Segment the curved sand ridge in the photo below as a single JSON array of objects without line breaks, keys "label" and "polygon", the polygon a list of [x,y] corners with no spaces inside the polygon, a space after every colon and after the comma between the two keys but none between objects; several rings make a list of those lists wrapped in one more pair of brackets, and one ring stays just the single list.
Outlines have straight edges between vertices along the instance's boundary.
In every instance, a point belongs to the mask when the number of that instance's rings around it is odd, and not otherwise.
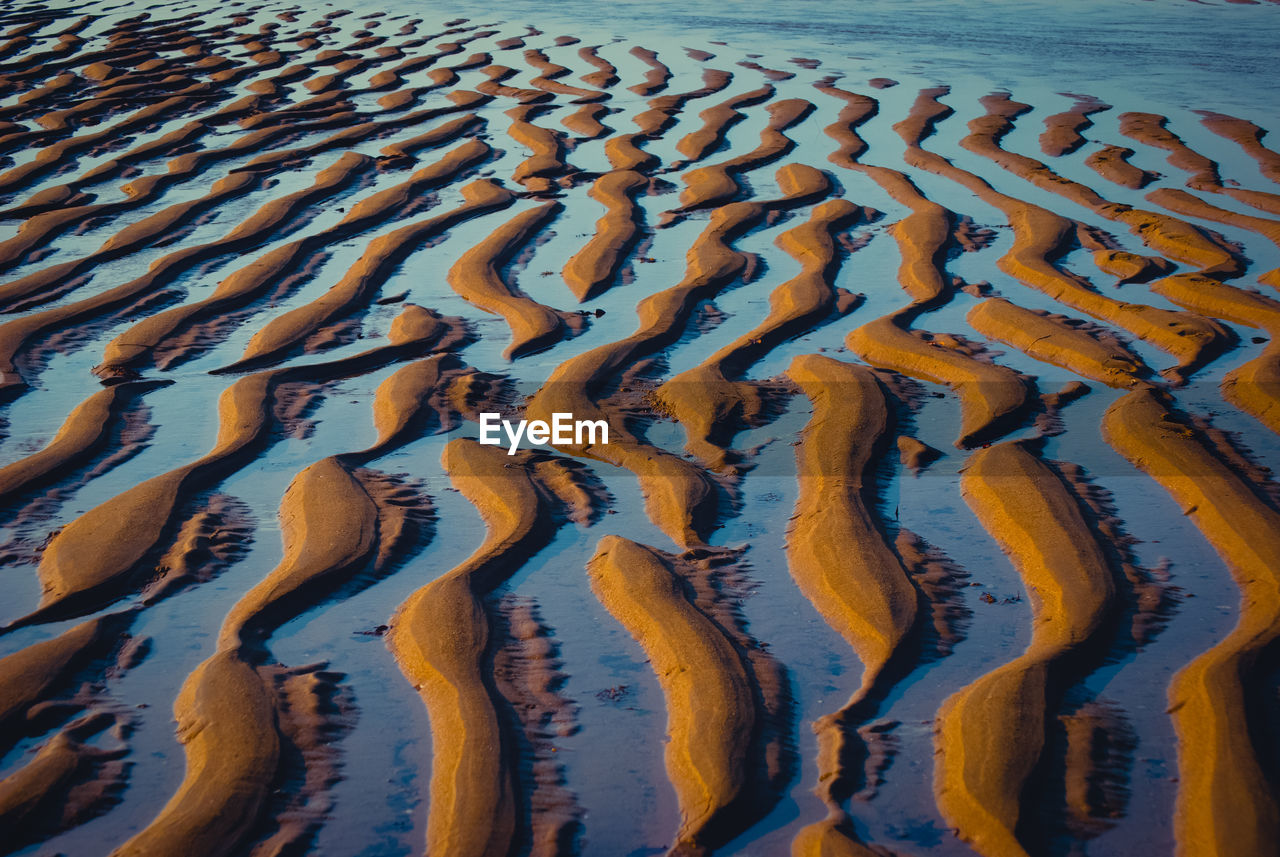
[{"label": "curved sand ridge", "polygon": [[1280,629],[1280,512],[1261,500],[1249,484],[1211,452],[1196,430],[1189,427],[1153,391],[1139,391],[1126,395],[1107,410],[1102,426],[1106,441],[1165,489],[1221,556],[1242,591],[1238,623],[1227,636],[1180,671],[1169,687],[1170,712],[1177,732],[1179,785],[1173,826],[1179,855],[1266,854],[1272,850],[1280,828],[1280,806],[1260,760],[1259,737],[1247,712],[1260,691],[1258,661],[1274,649]]},{"label": "curved sand ridge", "polygon": [[[28,186],[45,173],[54,171],[71,160],[79,153],[120,135],[146,126],[159,117],[172,111],[177,112],[190,107],[193,99],[179,95],[144,107],[134,112],[127,117],[103,129],[63,139],[39,149],[35,157],[22,166],[14,167],[0,174],[0,193],[8,194]],[[13,259],[7,251],[0,257],[7,266]]]},{"label": "curved sand ridge", "polygon": [[[114,203],[89,203],[36,215],[24,222],[17,236],[0,243],[0,257],[9,268],[26,256],[37,244],[91,218],[118,213],[137,207],[156,198],[165,188],[195,174],[202,168],[214,162],[252,153],[298,130],[300,126],[281,124],[251,132],[220,149],[209,149],[176,158],[170,162],[166,173],[149,175],[134,179],[121,187],[127,199]],[[320,120],[301,124],[301,128],[318,130],[335,126],[351,118],[352,114],[345,112]],[[174,148],[179,148],[188,141],[181,137],[170,140]],[[312,154],[324,150],[323,144],[314,144]],[[302,153],[285,154],[284,161],[296,157]]]},{"label": "curved sand ridge", "polygon": [[701,129],[689,133],[678,141],[676,150],[686,157],[686,163],[700,161],[723,145],[728,129],[746,116],[736,108],[751,106],[762,103],[772,97],[775,92],[774,86],[765,85],[759,89],[736,96],[700,112],[699,117],[705,123]]},{"label": "curved sand ridge", "polygon": [[949,824],[982,855],[1026,855],[1017,827],[1022,816],[1021,796],[1045,744],[1048,718],[1064,659],[1091,642],[1110,608],[1116,587],[1105,557],[1080,512],[1077,501],[1057,475],[1019,442],[1007,442],[973,453],[962,476],[961,491],[983,525],[1011,559],[1026,585],[1033,617],[1031,643],[1021,656],[984,676],[947,699],[937,717],[935,787],[939,809]]},{"label": "curved sand ridge", "polygon": [[760,741],[761,714],[755,702],[750,671],[719,623],[691,604],[685,592],[687,581],[669,556],[620,536],[605,536],[587,567],[592,587],[606,608],[644,648],[661,685],[668,713],[665,764],[679,803],[681,822],[669,855],[703,855],[738,833],[762,797],[753,793],[750,758],[753,742]]},{"label": "curved sand ridge", "polygon": [[650,67],[643,82],[627,87],[630,91],[642,96],[651,95],[666,88],[667,84],[671,77],[670,69],[657,58],[657,53],[649,49],[640,46],[636,46],[630,49],[629,53],[639,59]]},{"label": "curved sand ridge", "polygon": [[1202,123],[1211,131],[1235,142],[1248,154],[1255,159],[1262,174],[1280,185],[1280,154],[1265,147],[1261,141],[1268,132],[1251,121],[1211,111],[1202,111]]},{"label": "curved sand ridge", "polygon": [[1119,115],[1120,133],[1142,143],[1169,151],[1168,164],[1192,175],[1187,181],[1187,187],[1203,190],[1219,188],[1221,184],[1216,163],[1191,149],[1178,136],[1167,129],[1167,119],[1157,114],[1137,112],[1127,112]]},{"label": "curved sand ridge", "polygon": [[[459,63],[434,69],[428,72],[427,76],[431,83],[426,85],[402,89],[379,97],[377,102],[385,111],[396,111],[415,104],[431,92],[456,84],[459,80],[459,74],[475,68],[483,67],[489,64],[491,57],[486,53],[476,53],[469,56]],[[477,92],[470,93],[456,90],[448,96],[460,107],[468,103],[475,105],[486,103],[490,98]]]},{"label": "curved sand ridge", "polygon": [[665,131],[676,124],[679,114],[688,100],[707,96],[725,88],[732,79],[732,74],[708,68],[703,74],[704,86],[686,93],[661,95],[648,101],[649,108],[631,117],[631,121],[640,128],[638,132],[611,136],[605,143],[605,154],[614,170],[642,171],[650,170],[658,165],[659,159],[639,147],[640,142],[659,139]]},{"label": "curved sand ridge", "polygon": [[598,54],[599,46],[589,46],[578,49],[577,55],[597,70],[580,76],[580,79],[592,86],[602,89],[608,89],[618,81],[617,68],[609,61]]},{"label": "curved sand ridge", "polygon": [[1137,190],[1158,179],[1159,175],[1130,164],[1128,159],[1135,155],[1134,150],[1124,147],[1108,145],[1086,157],[1085,163],[1102,177],[1115,184]]},{"label": "curved sand ridge", "polygon": [[126,768],[122,758],[129,752],[127,747],[104,749],[85,742],[111,727],[113,736],[124,729],[124,721],[100,712],[75,721],[57,733],[37,751],[29,763],[0,782],[0,835],[4,835],[7,848],[19,848],[42,839],[48,830],[84,822],[109,809],[114,800],[114,794],[124,784]]},{"label": "curved sand ridge", "polygon": [[449,401],[438,398],[457,371],[456,360],[447,354],[439,354],[410,363],[398,370],[376,388],[373,406],[374,423],[379,438],[366,454],[384,454],[392,448],[413,439],[429,420],[428,413],[434,413],[441,428],[449,427]]},{"label": "curved sand ridge", "polygon": [[512,181],[524,185],[529,192],[537,194],[551,193],[556,186],[555,179],[570,171],[564,159],[563,133],[535,125],[529,120],[546,111],[545,107],[534,105],[523,105],[506,111],[506,115],[513,119],[507,131],[514,140],[532,151],[532,155],[518,166],[512,175]]},{"label": "curved sand ridge", "polygon": [[608,107],[599,103],[589,103],[583,105],[577,111],[561,117],[561,124],[575,134],[579,140],[589,140],[607,136],[613,130],[598,120],[610,112]]},{"label": "curved sand ridge", "polygon": [[853,164],[854,169],[861,169],[897,201],[911,209],[911,213],[892,226],[892,235],[901,250],[902,262],[898,274],[898,281],[918,308],[926,309],[950,294],[950,286],[943,279],[941,261],[950,240],[954,218],[953,213],[923,196],[905,174],[885,168]]},{"label": "curved sand ridge", "polygon": [[[1178,274],[1153,284],[1151,290],[1205,317],[1216,317],[1271,330],[1273,309],[1267,299],[1226,285],[1218,280],[1239,272],[1235,262],[1223,249],[1215,249],[1195,228],[1163,216],[1139,226],[1148,242],[1174,258],[1203,266],[1201,274]],[[1276,382],[1280,374],[1274,349],[1268,348],[1258,357],[1228,374],[1223,384],[1224,393],[1234,403],[1277,430],[1275,413],[1280,404],[1280,389]],[[1178,189],[1162,188],[1147,195],[1150,200],[1180,213],[1249,229],[1277,242],[1280,236],[1274,221],[1225,210]],[[998,146],[999,135],[1011,127],[1005,120],[984,137],[973,133],[964,141],[977,140],[972,146],[1012,171],[1042,186],[1072,186],[1034,160],[1004,152]],[[1122,209],[1077,185],[1082,201],[1102,213],[1119,211],[1117,218],[1128,221],[1148,213]],[[1165,147],[1180,151],[1186,147],[1164,131],[1159,136]],[[1210,178],[1199,183],[1213,190],[1224,190],[1215,170]],[[1192,157],[1191,164],[1208,176],[1209,166]],[[999,99],[992,102],[999,109]]]},{"label": "curved sand ridge", "polygon": [[[702,86],[685,92],[664,94],[648,100],[648,108],[632,116],[630,121],[640,128],[638,132],[619,134],[611,137],[605,141],[605,153],[614,171],[621,170],[645,172],[659,166],[659,159],[639,147],[642,142],[661,139],[665,132],[676,125],[687,102],[714,94],[727,88],[733,79],[732,73],[709,68],[702,71]],[[677,143],[677,150],[683,153],[686,142],[700,132],[695,132]],[[685,162],[678,162],[667,169],[679,169]]]},{"label": "curved sand ridge", "polygon": [[[168,174],[147,177],[131,182],[123,188],[130,198],[124,205],[137,205],[155,195],[161,187],[192,174],[212,161],[253,151],[302,129],[319,129],[339,124],[336,120],[353,120],[356,116],[336,97],[320,96],[293,108],[283,108],[277,111],[258,112],[241,122],[245,126],[271,126],[244,136],[226,147],[181,156],[170,162]],[[359,140],[386,129],[416,123],[440,114],[440,110],[432,109],[403,115],[384,122],[358,124],[334,136],[300,149],[275,153],[257,158],[247,166],[252,167],[287,162]],[[78,189],[91,182],[99,182],[118,172],[121,160],[140,160],[186,144],[207,126],[191,123],[183,129],[141,146],[118,159],[99,166],[63,188],[62,193]],[[119,208],[109,206],[89,206],[58,213],[50,222],[53,227]],[[240,115],[263,103],[263,96],[255,95],[248,98],[244,107],[233,105],[227,108],[233,115]],[[309,70],[301,67],[291,67],[277,77],[281,80],[305,77]],[[317,122],[299,124],[292,121],[295,117],[309,118],[317,110],[329,114]],[[210,117],[209,122],[214,123],[223,116],[221,111]],[[275,83],[268,83],[267,90],[274,91]],[[465,109],[465,102],[451,109]],[[315,110],[305,107],[313,104]]]},{"label": "curved sand ridge", "polygon": [[163,386],[163,382],[133,382],[113,386],[93,394],[71,412],[54,437],[45,447],[0,469],[0,503],[7,505],[15,501],[21,495],[85,464],[108,447],[111,427],[140,395]]},{"label": "curved sand ridge", "polygon": [[[1280,198],[1277,194],[1232,187],[1222,181],[1217,164],[1191,148],[1165,126],[1170,121],[1158,114],[1128,113],[1120,115],[1120,133],[1169,152],[1169,164],[1193,175],[1187,181],[1187,187],[1212,193],[1221,193],[1273,214],[1280,212]],[[1267,226],[1269,222],[1211,206],[1179,188],[1161,188],[1146,195],[1149,200],[1179,213],[1236,225],[1262,233],[1272,240],[1276,240],[1276,230]]]},{"label": "curved sand ridge", "polygon": [[682,112],[686,103],[691,100],[703,98],[717,93],[727,88],[733,79],[732,73],[717,69],[706,68],[702,73],[703,85],[695,89],[680,93],[671,93],[658,96],[647,101],[649,109],[637,114],[632,120],[640,129],[642,134],[652,137],[658,137],[677,122],[678,114]]},{"label": "curved sand ridge", "polygon": [[1026,309],[1001,298],[992,298],[977,304],[965,318],[978,332],[991,339],[1008,343],[1038,360],[1062,366],[1084,377],[1100,381],[1112,387],[1129,388],[1142,384],[1141,378],[1150,374],[1150,370],[1115,338],[1103,339],[1074,325],[1065,317]]},{"label": "curved sand ridge", "polygon": [[534,89],[511,86],[502,82],[516,75],[517,70],[511,67],[494,64],[480,69],[489,79],[476,85],[476,91],[486,96],[511,98],[523,105],[541,103],[554,99],[554,94],[544,89]]},{"label": "curved sand ridge", "polygon": [[874,116],[878,111],[879,106],[875,99],[845,90],[820,81],[815,87],[821,92],[830,96],[842,99],[846,102],[837,115],[836,121],[823,129],[825,133],[840,144],[840,148],[827,157],[830,161],[844,167],[854,169],[859,169],[858,159],[867,149],[867,144],[857,133],[856,128]]},{"label": "curved sand ridge", "polygon": [[607,100],[610,96],[606,92],[581,88],[560,82],[558,79],[569,74],[571,69],[550,61],[544,52],[539,50],[525,50],[524,57],[527,63],[539,71],[539,75],[530,80],[532,85],[557,95],[573,96],[567,103],[574,104]]},{"label": "curved sand ridge", "polygon": [[[1280,214],[1280,195],[1237,187],[1235,182],[1224,182],[1219,174],[1218,164],[1191,149],[1178,137],[1167,129],[1167,118],[1156,114],[1122,114],[1121,132],[1138,140],[1169,151],[1169,163],[1193,175],[1185,184],[1192,189],[1226,195],[1266,212]],[[1146,195],[1148,200],[1182,214],[1260,232],[1274,242],[1277,235],[1274,222],[1218,208],[1178,188],[1160,188]]]},{"label": "curved sand ridge", "polygon": [[[1147,194],[1147,199],[1172,211],[1204,220],[1220,223],[1255,232],[1265,237],[1273,243],[1280,246],[1280,221],[1235,212],[1213,205],[1194,195],[1176,188],[1160,188]],[[1237,192],[1230,194],[1240,199],[1242,195]],[[1274,273],[1267,276],[1275,277]]]},{"label": "curved sand ridge", "polygon": [[460,295],[476,306],[486,311],[502,315],[512,329],[512,341],[504,353],[509,360],[547,347],[570,331],[580,330],[583,325],[583,316],[551,309],[518,292],[506,283],[500,272],[501,266],[518,252],[522,246],[554,218],[561,208],[558,202],[549,202],[522,212],[500,227],[485,240],[461,255],[448,274],[449,285]]},{"label": "curved sand ridge", "polygon": [[93,201],[94,196],[84,190],[88,186],[121,176],[134,162],[141,163],[182,146],[193,144],[213,129],[207,123],[192,121],[151,141],[139,145],[98,166],[86,171],[70,181],[46,187],[20,203],[0,211],[0,217],[7,219],[22,218],[60,208],[85,204]]},{"label": "curved sand ridge", "polygon": [[606,206],[606,214],[597,221],[595,234],[566,264],[562,273],[565,282],[582,303],[599,294],[610,286],[617,277],[626,256],[638,241],[641,233],[641,211],[633,198],[640,190],[648,185],[648,180],[642,173],[632,170],[614,170],[603,175],[594,182],[590,191],[591,197]]},{"label": "curved sand ridge", "polygon": [[867,505],[868,488],[865,481],[888,427],[889,413],[881,386],[869,369],[813,354],[794,359],[787,374],[813,403],[813,416],[796,451],[800,493],[788,532],[787,557],[791,577],[824,618],[852,647],[864,666],[860,687],[838,711],[814,721],[819,744],[817,793],[827,806],[828,818],[800,830],[792,844],[792,855],[869,854],[855,836],[840,803],[847,797],[853,727],[866,717],[859,708],[878,689],[885,669],[916,622],[918,594],[895,552],[887,545]]},{"label": "curved sand ridge", "polygon": [[182,786],[153,823],[112,853],[117,857],[166,854],[229,855],[255,822],[279,762],[280,744],[271,697],[251,666],[230,653],[219,653],[202,664],[187,680],[173,708],[189,766]]},{"label": "curved sand ridge", "polygon": [[1077,102],[1068,110],[1045,117],[1044,121],[1045,129],[1039,139],[1041,150],[1050,157],[1061,157],[1075,152],[1087,142],[1080,132],[1093,126],[1093,122],[1089,117],[1093,114],[1110,110],[1110,106],[1090,96],[1076,96]]},{"label": "curved sand ridge", "polygon": [[[1134,222],[1131,209],[1107,201],[1087,187],[1063,178],[1038,161],[1002,150],[999,145],[1000,138],[1014,127],[1010,121],[1029,106],[1010,101],[1004,94],[982,98],[990,111],[987,116],[970,123],[971,134],[962,141],[962,145],[993,160],[1040,187],[1061,194],[1112,219]],[[1188,185],[1198,189],[1228,195],[1266,211],[1280,211],[1280,199],[1276,195],[1224,186],[1217,173],[1217,166],[1189,149],[1174,136],[1163,130],[1164,118],[1150,114],[1123,114],[1122,125],[1131,136],[1146,140],[1147,134],[1139,134],[1125,124],[1124,117],[1143,116],[1141,127],[1161,129],[1155,136],[1160,145],[1185,155],[1185,160],[1179,160],[1188,171],[1198,171]],[[1157,217],[1164,228],[1156,231],[1164,251],[1190,262],[1202,264],[1210,272],[1230,276],[1240,272],[1229,248],[1188,224],[1151,212],[1138,212],[1140,216]],[[1275,242],[1280,235],[1275,222],[1218,208],[1180,189],[1161,188],[1146,194],[1148,200],[1173,212],[1256,231]],[[1148,180],[1128,171],[1135,169],[1121,162],[1103,160],[1092,163],[1105,176],[1134,188],[1141,188]]]},{"label": "curved sand ridge", "polygon": [[955,443],[958,448],[968,448],[983,443],[1000,434],[1021,419],[1030,402],[1034,387],[1031,381],[1013,370],[969,356],[952,337],[941,337],[908,327],[920,310],[910,307],[864,325],[849,333],[845,341],[848,348],[871,365],[900,372],[911,377],[946,385],[958,395],[961,405],[960,434]]},{"label": "curved sand ridge", "polygon": [[396,612],[387,641],[403,672],[422,696],[431,720],[433,755],[426,851],[458,856],[508,854],[520,827],[511,748],[513,739],[498,716],[486,659],[492,623],[482,599],[518,567],[525,557],[544,546],[554,534],[555,495],[546,487],[544,471],[557,466],[525,451],[513,461],[503,450],[460,438],[449,442],[442,461],[453,485],[477,507],[486,525],[485,542],[464,562],[413,594]]},{"label": "curved sand ridge", "polygon": [[32,708],[67,689],[82,670],[110,653],[134,617],[132,613],[126,612],[101,616],[75,626],[54,638],[33,644],[15,653],[0,659],[0,676],[3,692],[0,696],[0,744],[7,752],[27,730],[26,722]]},{"label": "curved sand ridge", "polygon": [[[96,252],[72,265],[57,268],[50,278],[30,288],[46,287],[60,278],[74,276],[99,262],[127,254],[147,245],[201,213],[237,196],[248,193],[259,185],[259,178],[252,171],[231,174],[217,181],[205,196],[186,202],[176,204],[124,229],[111,238]],[[40,215],[25,222],[16,237],[0,243],[0,263],[16,264],[33,248],[46,242],[81,218],[82,214],[72,209]],[[93,216],[116,214],[128,204],[122,203],[113,206],[94,206]]]},{"label": "curved sand ridge", "polygon": [[611,137],[605,142],[605,154],[613,170],[642,171],[652,170],[659,163],[657,158],[640,148],[637,141],[649,140],[651,136],[643,131],[630,134],[624,134]]}]

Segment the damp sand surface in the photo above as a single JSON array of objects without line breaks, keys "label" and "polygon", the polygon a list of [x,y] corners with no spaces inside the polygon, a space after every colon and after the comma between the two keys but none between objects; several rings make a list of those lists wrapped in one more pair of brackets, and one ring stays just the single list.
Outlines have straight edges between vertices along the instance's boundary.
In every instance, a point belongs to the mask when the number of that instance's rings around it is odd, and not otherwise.
[{"label": "damp sand surface", "polygon": [[[1268,855],[1280,831],[1275,744],[1280,548],[1280,147],[1275,140],[1275,3],[1121,0],[1090,16],[1044,4],[865,3],[846,21],[804,0],[690,11],[680,4],[458,4],[428,11],[393,0],[375,10],[315,5],[92,4],[74,9],[0,5],[0,570],[10,595],[0,613],[0,839],[5,853],[137,855],[1062,855]],[[533,420],[564,412],[609,425],[609,437],[507,449],[477,443],[481,413]]]}]

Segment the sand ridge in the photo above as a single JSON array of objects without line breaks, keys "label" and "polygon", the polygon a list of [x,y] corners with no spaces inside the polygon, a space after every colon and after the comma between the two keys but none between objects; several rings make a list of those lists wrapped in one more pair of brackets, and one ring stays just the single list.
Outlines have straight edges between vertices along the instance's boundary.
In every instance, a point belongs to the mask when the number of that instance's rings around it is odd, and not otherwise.
[{"label": "sand ridge", "polygon": [[1097,634],[1112,603],[1116,588],[1104,552],[1094,540],[1073,496],[1059,477],[1027,448],[1016,442],[1004,442],[975,453],[969,460],[961,481],[966,500],[1027,582],[1033,617],[1031,642],[1025,653],[951,696],[940,710],[936,728],[939,757],[935,770],[935,789],[942,813],[980,853],[994,855],[1028,854],[1019,840],[1020,797],[1045,745],[1046,716],[1055,688],[1055,672]]},{"label": "sand ridge", "polygon": [[1262,853],[1269,845],[1280,817],[1274,792],[1267,786],[1246,711],[1252,690],[1251,674],[1258,659],[1274,645],[1277,634],[1275,614],[1280,602],[1275,561],[1268,557],[1278,549],[1275,508],[1259,499],[1253,489],[1211,452],[1197,432],[1186,424],[1152,391],[1136,391],[1117,401],[1107,412],[1102,429],[1108,442],[1169,492],[1224,559],[1243,591],[1239,623],[1222,641],[1179,672],[1169,687],[1170,709],[1178,735],[1180,780],[1175,828],[1179,854],[1243,852]]}]

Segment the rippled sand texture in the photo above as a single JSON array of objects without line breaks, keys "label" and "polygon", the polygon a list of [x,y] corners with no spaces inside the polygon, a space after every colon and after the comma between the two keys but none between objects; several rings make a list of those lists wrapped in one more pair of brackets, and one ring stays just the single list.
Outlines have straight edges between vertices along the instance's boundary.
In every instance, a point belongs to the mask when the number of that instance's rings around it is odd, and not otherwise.
[{"label": "rippled sand texture", "polygon": [[[1129,103],[1127,94],[953,89],[925,79],[857,78],[825,56],[774,59],[720,43],[675,47],[671,38],[601,41],[506,23],[287,6],[20,6],[0,6],[0,440],[0,853],[167,855],[868,855],[1273,855],[1280,839],[1280,490],[1268,465],[1280,459],[1280,156],[1263,117]],[[508,450],[478,443],[480,413],[607,420],[610,440]]]}]

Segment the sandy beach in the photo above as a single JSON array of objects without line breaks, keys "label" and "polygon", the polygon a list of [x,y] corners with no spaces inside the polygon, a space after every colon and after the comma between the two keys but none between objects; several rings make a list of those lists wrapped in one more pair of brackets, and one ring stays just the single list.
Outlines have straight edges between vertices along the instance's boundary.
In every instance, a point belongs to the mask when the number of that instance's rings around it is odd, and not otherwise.
[{"label": "sandy beach", "polygon": [[1072,11],[1050,3],[733,2],[699,12],[677,3],[372,4],[0,3],[0,717],[0,854],[124,857],[524,857],[650,856],[1271,857],[1280,844],[1280,146],[1277,0],[1123,0]]}]

